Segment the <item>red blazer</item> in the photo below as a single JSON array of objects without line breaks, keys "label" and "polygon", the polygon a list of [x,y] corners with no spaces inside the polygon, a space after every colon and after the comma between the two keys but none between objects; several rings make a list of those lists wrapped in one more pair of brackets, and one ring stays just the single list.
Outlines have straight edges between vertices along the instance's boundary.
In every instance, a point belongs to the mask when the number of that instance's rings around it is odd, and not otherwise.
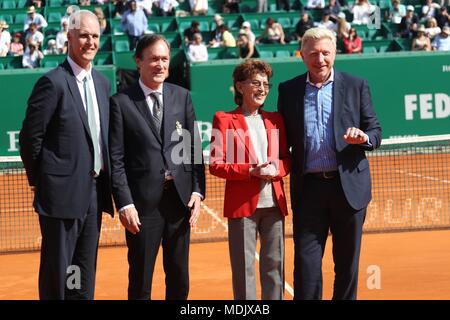
[{"label": "red blazer", "polygon": [[[240,107],[230,112],[218,112],[214,115],[209,169],[210,174],[226,179],[224,206],[224,216],[228,218],[250,217],[256,210],[260,192],[261,180],[250,175],[249,169],[258,163],[256,155],[250,140],[250,136],[244,116]],[[282,178],[289,174],[291,164],[290,155],[287,147],[285,127],[281,114],[274,112],[261,111],[268,138],[268,161],[274,163],[280,173],[272,182],[273,189],[278,207],[283,215],[287,215],[288,213]],[[230,153],[233,153],[233,158]]]}]

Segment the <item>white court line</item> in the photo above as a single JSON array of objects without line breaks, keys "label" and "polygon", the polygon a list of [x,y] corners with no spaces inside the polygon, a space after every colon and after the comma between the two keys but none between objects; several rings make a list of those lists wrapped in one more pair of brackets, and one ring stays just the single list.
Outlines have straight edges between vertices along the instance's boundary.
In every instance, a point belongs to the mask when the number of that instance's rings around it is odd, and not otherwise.
[{"label": "white court line", "polygon": [[396,172],[403,174],[405,174],[414,177],[421,178],[427,180],[435,181],[445,183],[450,184],[450,181],[448,180],[444,180],[437,178],[428,176],[420,175],[422,174],[411,173],[401,170],[396,170]]},{"label": "white court line", "polygon": [[[215,213],[213,209],[210,208],[203,203],[201,205],[204,210],[209,214],[224,227],[227,232],[228,232],[228,225]],[[294,292],[292,287],[285,281],[285,289],[292,297],[294,296]],[[258,262],[260,261],[259,253],[255,252],[255,257]]]}]

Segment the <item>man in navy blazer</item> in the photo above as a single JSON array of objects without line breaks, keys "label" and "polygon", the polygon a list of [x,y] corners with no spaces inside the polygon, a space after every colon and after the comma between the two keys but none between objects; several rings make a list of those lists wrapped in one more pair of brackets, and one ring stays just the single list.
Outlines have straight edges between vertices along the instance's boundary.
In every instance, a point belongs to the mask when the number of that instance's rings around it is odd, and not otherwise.
[{"label": "man in navy blazer", "polygon": [[293,158],[291,176],[291,203],[293,214],[295,253],[294,262],[294,299],[322,299],[322,259],[328,234],[331,230],[333,245],[333,257],[335,265],[335,275],[333,299],[356,299],[359,261],[363,223],[365,218],[367,205],[371,199],[371,180],[368,161],[364,153],[380,146],[381,140],[381,128],[374,112],[367,81],[333,69],[336,52],[336,40],[334,34],[325,29],[314,28],[307,31],[302,39],[301,53],[308,72],[279,85],[278,108],[285,120],[288,142]]},{"label": "man in navy blazer", "polygon": [[152,279],[155,262],[160,245],[162,245],[164,270],[166,275],[166,300],[187,300],[189,289],[189,277],[188,266],[190,235],[190,229],[196,222],[200,213],[200,204],[205,195],[205,174],[200,140],[196,126],[194,109],[189,91],[181,87],[165,82],[168,75],[170,58],[170,46],[165,38],[159,35],[144,35],[138,42],[135,54],[135,60],[140,74],[139,81],[111,98],[110,142],[112,169],[112,186],[113,196],[120,215],[120,219],[126,230],[126,238],[128,249],[129,277],[128,299],[148,300],[151,296]]},{"label": "man in navy blazer", "polygon": [[81,10],[72,15],[68,35],[69,51],[67,59],[60,65],[47,73],[38,80],[29,98],[27,111],[20,134],[20,151],[30,185],[35,192],[34,207],[38,214],[42,237],[40,270],[39,275],[39,295],[41,299],[93,299],[94,295],[97,252],[103,211],[113,214],[110,186],[110,166],[108,152],[109,97],[110,87],[109,81],[92,67],[92,62],[98,49],[100,33],[99,23],[95,15],[89,11]]}]

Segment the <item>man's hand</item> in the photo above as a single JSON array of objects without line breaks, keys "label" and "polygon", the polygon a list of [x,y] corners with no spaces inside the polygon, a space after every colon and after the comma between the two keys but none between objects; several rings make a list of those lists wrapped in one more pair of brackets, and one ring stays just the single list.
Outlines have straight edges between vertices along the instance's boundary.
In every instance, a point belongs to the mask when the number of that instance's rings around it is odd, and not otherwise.
[{"label": "man's hand", "polygon": [[347,129],[346,133],[343,137],[345,141],[349,144],[362,144],[367,142],[368,138],[366,134],[361,130],[357,128],[353,127]]},{"label": "man's hand", "polygon": [[250,170],[250,175],[258,178],[264,180],[269,181],[276,177],[278,174],[278,172],[275,167],[271,163],[267,162],[266,163],[260,164]]},{"label": "man's hand", "polygon": [[200,198],[200,196],[196,194],[192,194],[190,200],[188,204],[188,206],[191,210],[191,216],[189,222],[192,228],[196,223],[200,215],[201,196]]},{"label": "man's hand", "polygon": [[119,217],[122,224],[130,233],[135,234],[139,232],[140,231],[139,226],[141,226],[140,219],[139,221],[138,213],[135,207],[131,207],[129,208],[124,209],[119,213]]}]

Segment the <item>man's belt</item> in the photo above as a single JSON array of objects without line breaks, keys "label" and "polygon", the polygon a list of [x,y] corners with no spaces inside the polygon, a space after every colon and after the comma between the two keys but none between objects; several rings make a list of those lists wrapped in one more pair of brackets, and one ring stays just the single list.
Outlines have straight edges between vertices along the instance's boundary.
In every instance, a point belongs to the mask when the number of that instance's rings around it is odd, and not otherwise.
[{"label": "man's belt", "polygon": [[337,178],[339,176],[339,172],[337,171],[329,171],[325,172],[317,172],[307,173],[306,176],[308,176],[316,178],[316,179],[329,180]]}]

